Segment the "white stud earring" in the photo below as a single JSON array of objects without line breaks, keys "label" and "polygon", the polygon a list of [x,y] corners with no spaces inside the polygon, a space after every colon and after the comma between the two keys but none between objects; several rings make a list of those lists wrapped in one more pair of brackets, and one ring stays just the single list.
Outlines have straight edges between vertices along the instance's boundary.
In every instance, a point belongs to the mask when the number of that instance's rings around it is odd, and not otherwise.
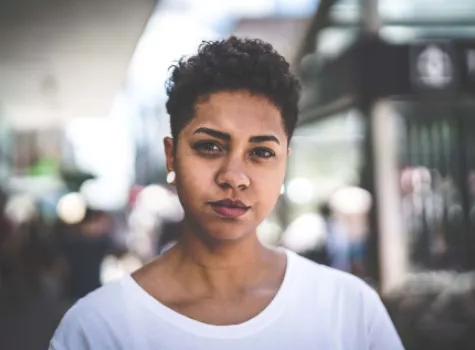
[{"label": "white stud earring", "polygon": [[175,171],[170,171],[167,175],[166,180],[168,184],[173,184],[175,182],[176,176],[176,175]]}]

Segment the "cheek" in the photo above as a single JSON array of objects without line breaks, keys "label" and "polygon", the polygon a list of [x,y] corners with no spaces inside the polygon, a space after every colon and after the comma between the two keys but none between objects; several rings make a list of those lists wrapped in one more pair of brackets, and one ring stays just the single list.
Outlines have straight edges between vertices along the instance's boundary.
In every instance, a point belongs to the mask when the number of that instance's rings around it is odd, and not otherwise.
[{"label": "cheek", "polygon": [[261,172],[253,177],[253,186],[252,190],[258,198],[261,203],[268,207],[268,206],[273,207],[278,199],[280,195],[281,188],[285,175],[285,166],[268,171]]},{"label": "cheek", "polygon": [[176,182],[177,190],[181,196],[185,199],[199,198],[203,196],[213,183],[213,175],[214,171],[211,164],[201,161],[193,157],[185,157],[183,161],[177,163],[177,178]]}]

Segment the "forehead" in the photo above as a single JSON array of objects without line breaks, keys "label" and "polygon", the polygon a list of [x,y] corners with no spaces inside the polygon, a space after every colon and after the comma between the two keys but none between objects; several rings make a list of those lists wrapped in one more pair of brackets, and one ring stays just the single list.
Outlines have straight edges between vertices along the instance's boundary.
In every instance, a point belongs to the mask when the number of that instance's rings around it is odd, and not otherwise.
[{"label": "forehead", "polygon": [[229,133],[233,137],[245,136],[261,134],[272,134],[282,137],[286,136],[281,114],[278,108],[265,97],[259,95],[255,95],[245,91],[240,92],[220,92],[212,94],[206,99],[198,103],[196,108],[195,115],[186,128],[191,132],[198,127],[207,127],[214,128]]}]

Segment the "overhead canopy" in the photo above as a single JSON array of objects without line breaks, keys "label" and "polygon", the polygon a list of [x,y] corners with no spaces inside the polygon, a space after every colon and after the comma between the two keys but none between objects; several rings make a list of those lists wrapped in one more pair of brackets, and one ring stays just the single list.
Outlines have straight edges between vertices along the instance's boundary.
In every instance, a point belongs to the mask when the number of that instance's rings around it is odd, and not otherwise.
[{"label": "overhead canopy", "polygon": [[[369,100],[384,96],[411,96],[424,94],[439,99],[444,97],[452,98],[454,93],[459,97],[472,96],[475,89],[475,45],[473,41],[475,34],[475,0],[432,1],[428,0],[403,0],[396,2],[389,0],[380,0],[378,7],[380,27],[378,31],[380,40],[364,34],[362,22],[363,12],[362,2],[355,0],[322,0],[313,22],[320,15],[319,25],[311,26],[304,43],[303,59],[300,66],[304,83],[300,122],[310,122],[356,105],[365,105]],[[434,74],[428,65],[433,63],[434,51],[437,62],[443,61],[443,76],[436,79],[449,79],[450,84],[430,87],[423,81],[434,78],[427,73]]]},{"label": "overhead canopy", "polygon": [[0,12],[0,117],[9,120],[14,128],[25,129],[47,127],[78,116],[106,116],[114,98],[124,79],[128,64],[147,21],[155,6],[156,0],[71,0],[67,1],[51,0],[2,0]]}]

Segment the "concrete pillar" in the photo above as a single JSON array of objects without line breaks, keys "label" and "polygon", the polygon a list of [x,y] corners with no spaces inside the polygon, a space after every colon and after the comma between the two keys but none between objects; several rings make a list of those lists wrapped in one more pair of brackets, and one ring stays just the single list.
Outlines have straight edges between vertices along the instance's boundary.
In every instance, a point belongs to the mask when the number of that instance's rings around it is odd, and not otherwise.
[{"label": "concrete pillar", "polygon": [[408,247],[407,236],[402,217],[399,180],[398,157],[398,138],[397,115],[390,100],[382,99],[374,103],[371,109],[370,116],[373,131],[372,138],[373,146],[375,185],[378,207],[378,219],[379,245],[381,292],[385,294],[401,284],[406,276],[408,269]]}]

